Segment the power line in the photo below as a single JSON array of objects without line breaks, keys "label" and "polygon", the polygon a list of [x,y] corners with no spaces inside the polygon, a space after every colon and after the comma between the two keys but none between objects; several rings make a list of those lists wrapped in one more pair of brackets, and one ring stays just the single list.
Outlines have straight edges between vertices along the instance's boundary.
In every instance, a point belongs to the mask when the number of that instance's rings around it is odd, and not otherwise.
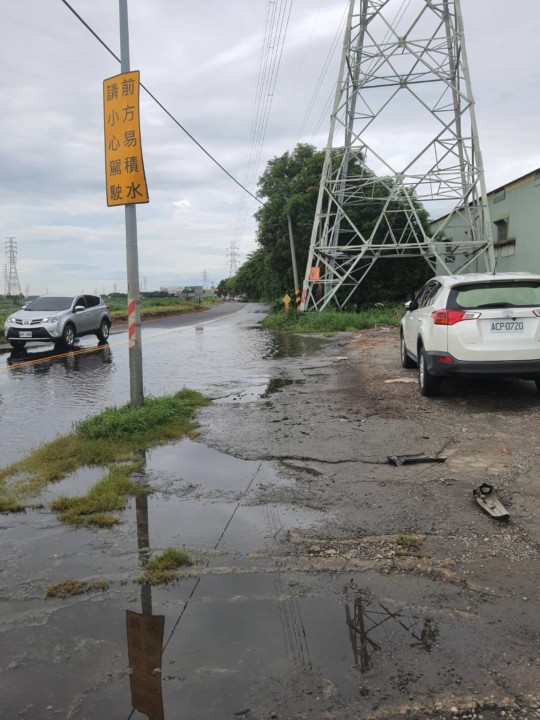
[{"label": "power line", "polygon": [[[328,52],[315,87],[313,92],[296,138],[295,144],[298,143],[307,123],[314,106],[316,100],[323,84],[324,79],[329,68],[340,39],[342,36],[347,14],[348,7],[346,7],[342,16],[340,23],[336,32],[330,48]],[[331,98],[333,97],[335,91],[332,91]],[[326,106],[322,113],[326,113]]]},{"label": "power line", "polygon": [[[258,70],[257,81],[249,134],[248,146],[244,162],[243,182],[248,187],[254,187],[263,145],[265,139],[278,76],[294,0],[269,0]],[[233,244],[242,235],[248,219],[249,203],[247,197],[243,194],[238,203],[236,220],[233,232]]]},{"label": "power line", "polygon": [[[143,83],[139,83],[145,91],[154,101],[169,117],[207,156],[213,162],[234,182],[261,205],[264,204],[260,199],[249,190],[239,181],[192,135],[153,94]],[[120,63],[120,59],[113,51],[92,28],[74,9],[67,0],[61,0],[66,6],[89,31],[108,52]]]}]

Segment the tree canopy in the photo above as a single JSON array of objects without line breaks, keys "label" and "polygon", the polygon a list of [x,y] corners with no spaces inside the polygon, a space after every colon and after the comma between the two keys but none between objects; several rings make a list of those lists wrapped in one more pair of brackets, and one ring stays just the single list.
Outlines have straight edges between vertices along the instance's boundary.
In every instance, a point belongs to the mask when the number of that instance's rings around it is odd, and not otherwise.
[{"label": "tree canopy", "polygon": [[[251,299],[273,301],[294,290],[294,286],[288,226],[288,215],[292,224],[300,286],[302,284],[307,263],[311,235],[325,153],[308,144],[298,144],[292,153],[288,152],[269,161],[258,183],[258,196],[266,202],[256,211],[258,249],[252,253],[226,285],[231,294],[246,292]],[[422,258],[379,259],[350,300],[352,305],[367,305],[378,302],[403,300],[431,274],[429,267]],[[373,205],[351,208],[352,217],[359,227],[372,228],[379,213],[379,206],[374,192]],[[349,173],[365,173],[369,171],[353,159],[349,166]],[[395,223],[401,222],[400,213],[394,212]],[[427,224],[427,214],[423,212],[423,221]]]}]

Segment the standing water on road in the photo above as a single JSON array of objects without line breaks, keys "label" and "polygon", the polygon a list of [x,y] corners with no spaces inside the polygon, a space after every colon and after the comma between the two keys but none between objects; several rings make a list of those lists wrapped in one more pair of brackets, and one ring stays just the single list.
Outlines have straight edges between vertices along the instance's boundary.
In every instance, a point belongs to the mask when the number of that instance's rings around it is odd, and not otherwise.
[{"label": "standing water on road", "polygon": [[[0,356],[0,434],[4,438],[1,462],[5,465],[47,440],[71,431],[74,422],[111,406],[118,406],[129,402],[129,366],[127,333],[112,334],[109,344],[101,345],[87,337],[80,345],[81,349],[66,353],[41,346]],[[146,397],[171,394],[185,387],[197,390],[216,400],[240,402],[255,399],[264,392],[273,372],[272,359],[285,355],[298,355],[321,344],[316,339],[297,336],[284,338],[260,328],[259,324],[266,312],[265,305],[249,304],[233,314],[220,316],[208,322],[206,312],[182,318],[183,326],[175,326],[171,319],[144,324],[142,335],[144,390]]]}]

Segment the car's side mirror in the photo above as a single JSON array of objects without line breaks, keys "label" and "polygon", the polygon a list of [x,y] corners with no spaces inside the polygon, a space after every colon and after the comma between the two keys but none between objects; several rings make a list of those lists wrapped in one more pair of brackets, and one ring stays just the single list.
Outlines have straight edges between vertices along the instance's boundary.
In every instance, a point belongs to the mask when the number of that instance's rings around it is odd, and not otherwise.
[{"label": "car's side mirror", "polygon": [[86,308],[84,306],[78,305],[76,306],[75,307],[75,312],[79,312],[85,310]]},{"label": "car's side mirror", "polygon": [[405,307],[407,311],[412,311],[418,309],[419,306],[417,301],[415,300],[410,300],[405,303]]}]

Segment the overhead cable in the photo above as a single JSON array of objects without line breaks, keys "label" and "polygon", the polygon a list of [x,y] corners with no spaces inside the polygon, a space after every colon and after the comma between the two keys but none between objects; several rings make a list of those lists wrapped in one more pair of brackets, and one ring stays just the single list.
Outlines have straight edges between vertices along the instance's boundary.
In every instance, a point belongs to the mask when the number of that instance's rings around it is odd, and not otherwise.
[{"label": "overhead cable", "polygon": [[[140,83],[142,88],[182,131],[204,152],[211,161],[215,164],[232,180],[243,190],[259,203],[264,204],[260,199],[247,188],[228,171],[170,112],[143,83]],[[120,59],[114,52],[91,27],[76,11],[67,0],[61,0],[66,6],[89,31],[108,52],[120,63]]]}]

